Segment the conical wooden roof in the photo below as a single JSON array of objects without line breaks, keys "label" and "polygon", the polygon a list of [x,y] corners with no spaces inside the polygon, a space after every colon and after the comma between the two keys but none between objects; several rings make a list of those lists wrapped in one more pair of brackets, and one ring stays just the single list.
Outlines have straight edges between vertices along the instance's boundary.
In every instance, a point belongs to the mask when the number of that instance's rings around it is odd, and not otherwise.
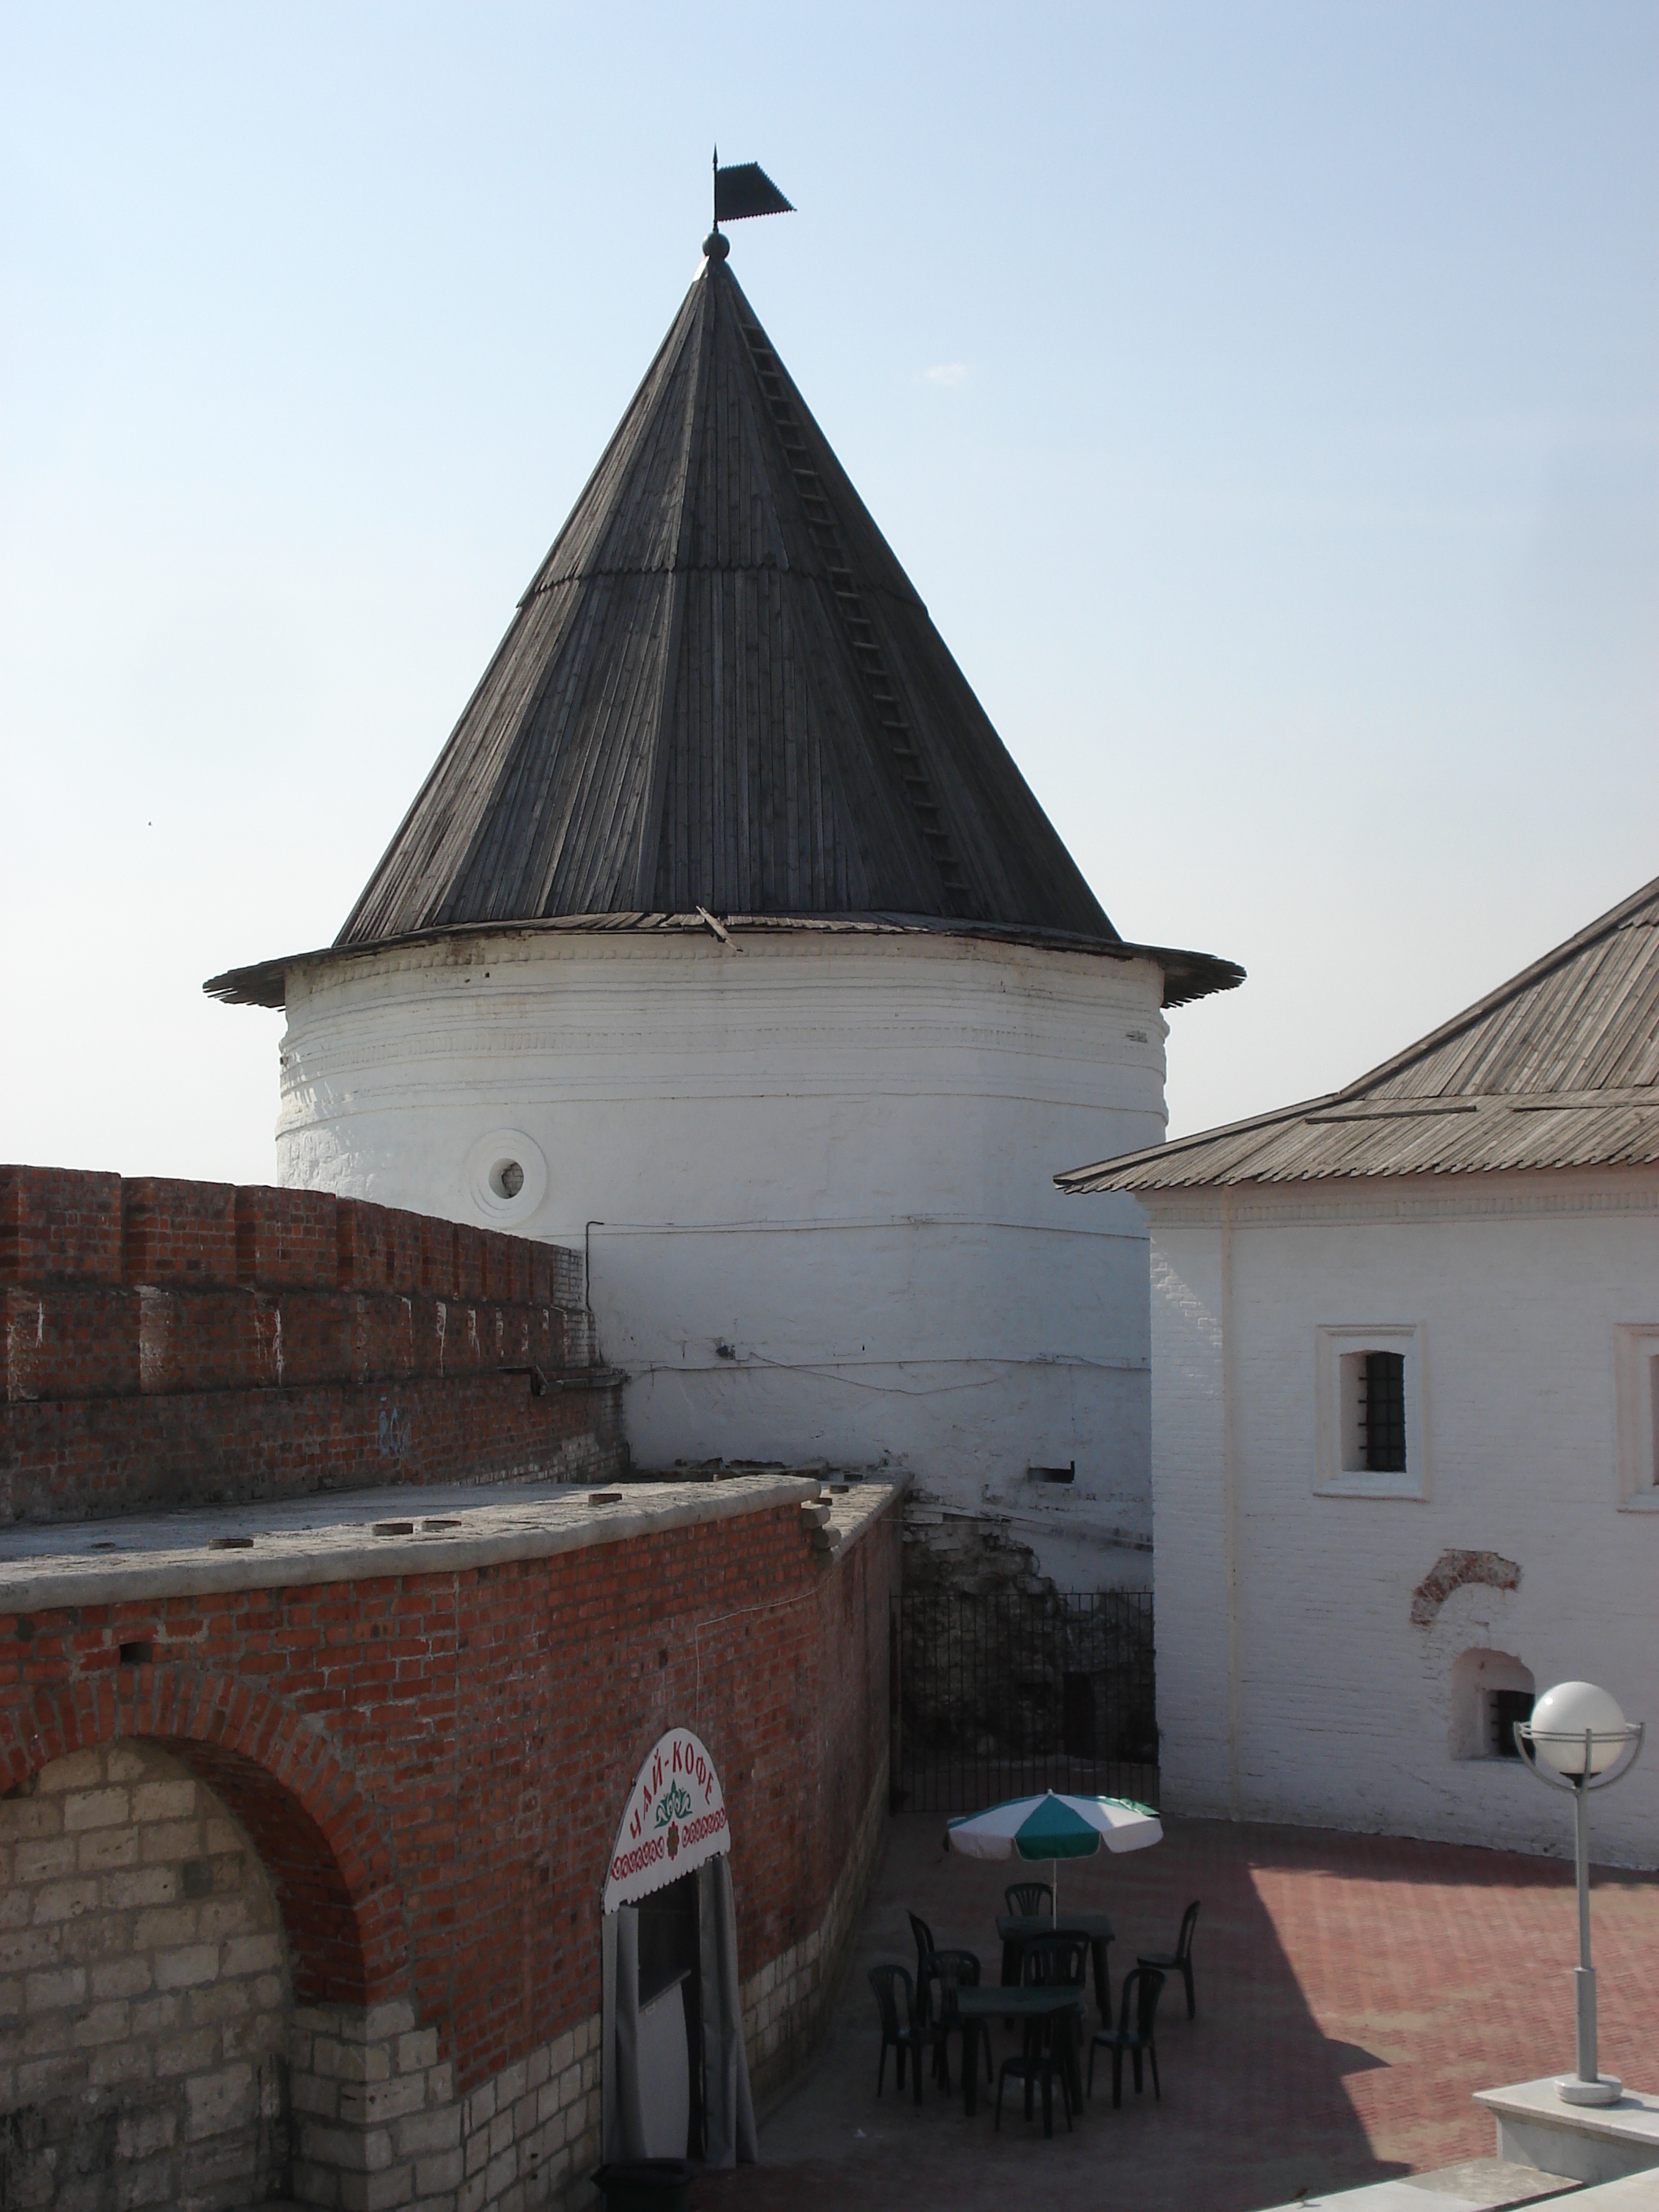
[{"label": "conical wooden roof", "polygon": [[704,262],[657,356],[426,783],[337,941],[352,946],[457,925],[629,912],[816,915],[890,914],[1038,927],[1113,941],[1117,934],[1038,805],[781,364],[720,250]]},{"label": "conical wooden roof", "polygon": [[1162,964],[1166,1006],[1235,986],[1243,970],[1212,956],[1129,945],[1120,938],[1029,788],[776,355],[726,263],[726,240],[717,235],[650,368],[419,794],[328,954],[297,955],[216,976],[204,988],[228,1002],[282,1005],[289,966],[433,935],[484,929],[697,927],[700,911],[750,927],[905,928],[1006,935]]}]

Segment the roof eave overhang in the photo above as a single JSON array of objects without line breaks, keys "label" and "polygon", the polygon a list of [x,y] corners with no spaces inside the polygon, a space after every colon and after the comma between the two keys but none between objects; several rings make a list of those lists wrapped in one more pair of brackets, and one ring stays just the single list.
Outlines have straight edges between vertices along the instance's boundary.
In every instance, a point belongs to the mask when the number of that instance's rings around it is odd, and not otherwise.
[{"label": "roof eave overhang", "polygon": [[1190,1138],[1165,1142],[1055,1174],[1052,1180],[1067,1195],[1170,1188],[1212,1187],[1229,1178],[1225,1174],[1181,1179],[1177,1164],[1184,1154],[1291,1122],[1334,1104],[1339,1094],[1330,1094],[1195,1133]]},{"label": "roof eave overhang", "polygon": [[[715,917],[726,931],[737,934],[927,935],[984,940],[1127,962],[1146,961],[1158,966],[1164,976],[1163,1006],[1174,1008],[1237,987],[1246,978],[1242,966],[1212,954],[1021,925],[897,914],[797,915],[728,914]],[[317,948],[226,971],[203,984],[204,994],[227,1005],[283,1009],[289,971],[366,959],[438,943],[544,935],[703,934],[708,918],[696,911],[675,915],[616,913],[452,925],[365,943]]]}]

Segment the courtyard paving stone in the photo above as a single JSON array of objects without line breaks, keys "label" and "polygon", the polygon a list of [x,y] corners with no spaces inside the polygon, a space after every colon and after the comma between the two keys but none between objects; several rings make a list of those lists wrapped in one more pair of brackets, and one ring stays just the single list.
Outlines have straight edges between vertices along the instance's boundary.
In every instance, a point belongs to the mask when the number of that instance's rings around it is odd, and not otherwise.
[{"label": "courtyard paving stone", "polygon": [[[1135,2207],[1137,2212],[1241,2212],[1492,2154],[1493,2124],[1469,2101],[1474,2090],[1571,2067],[1576,1926],[1571,1863],[1398,1838],[1170,1819],[1159,1847],[1061,1867],[1060,1905],[1110,1914],[1114,1993],[1138,1952],[1168,1949],[1188,1899],[1204,1900],[1195,1949],[1199,2017],[1189,2024],[1178,1979],[1164,1990],[1158,2032],[1164,2100],[1134,2096],[1127,2072],[1122,2110],[1111,2110],[1109,2075],[1069,2136],[1058,2113],[1052,2142],[1012,2103],[997,2135],[988,2096],[969,2121],[954,2075],[948,2099],[929,2080],[920,2112],[908,2096],[874,2094],[878,2035],[865,1968],[884,1958],[915,1964],[907,1905],[929,1921],[939,1943],[976,1949],[989,1980],[999,1973],[994,1920],[1006,1882],[1048,1870],[946,1856],[939,1815],[896,1818],[818,2056],[762,2124],[762,2166],[699,2179],[692,2199],[701,2212],[816,2212],[845,2205]],[[1601,1996],[1601,2064],[1635,2087],[1659,2087],[1659,1876],[1595,1869],[1593,1929]],[[994,2055],[1013,2047],[999,2029]]]}]

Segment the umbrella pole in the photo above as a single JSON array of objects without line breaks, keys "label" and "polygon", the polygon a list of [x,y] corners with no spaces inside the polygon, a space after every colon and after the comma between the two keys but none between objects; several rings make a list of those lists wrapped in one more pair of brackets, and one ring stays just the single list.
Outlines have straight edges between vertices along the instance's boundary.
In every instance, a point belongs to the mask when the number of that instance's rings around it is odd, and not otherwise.
[{"label": "umbrella pole", "polygon": [[1051,1862],[1051,1900],[1052,1924],[1057,1929],[1058,1923],[1058,1863],[1057,1860]]}]

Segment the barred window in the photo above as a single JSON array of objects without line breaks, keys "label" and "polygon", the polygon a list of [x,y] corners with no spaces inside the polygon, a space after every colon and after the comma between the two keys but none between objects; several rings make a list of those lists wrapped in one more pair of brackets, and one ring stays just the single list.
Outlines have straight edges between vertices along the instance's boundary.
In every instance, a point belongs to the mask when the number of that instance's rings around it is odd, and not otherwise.
[{"label": "barred window", "polygon": [[1386,1351],[1368,1351],[1356,1364],[1357,1413],[1362,1464],[1367,1472],[1405,1472],[1407,1465],[1406,1445],[1405,1361],[1402,1354]]},{"label": "barred window", "polygon": [[1346,1322],[1319,1325],[1316,1331],[1315,1491],[1323,1495],[1422,1499],[1429,1495],[1429,1468],[1425,1441],[1420,1324],[1392,1321],[1370,1324]]},{"label": "barred window", "polygon": [[1533,1691],[1499,1688],[1488,1691],[1486,1703],[1487,1735],[1486,1750],[1489,1756],[1515,1759],[1522,1755],[1514,1734],[1516,1723],[1529,1721],[1534,1702]]}]

